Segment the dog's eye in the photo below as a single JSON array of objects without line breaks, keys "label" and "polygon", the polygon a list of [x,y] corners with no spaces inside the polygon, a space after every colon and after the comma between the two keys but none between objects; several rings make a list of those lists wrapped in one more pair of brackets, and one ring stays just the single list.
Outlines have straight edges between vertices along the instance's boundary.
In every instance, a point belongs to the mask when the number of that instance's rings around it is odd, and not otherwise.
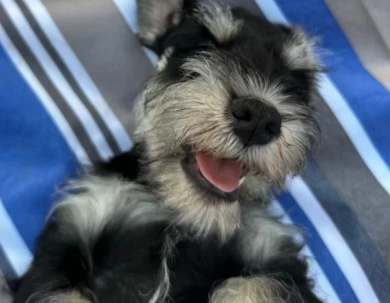
[{"label": "dog's eye", "polygon": [[199,77],[200,75],[199,73],[195,72],[185,72],[187,73],[182,73],[182,81],[188,81]]},{"label": "dog's eye", "polygon": [[208,50],[215,49],[215,47],[214,43],[210,42],[204,42],[206,43],[202,43],[199,45],[199,49],[204,50]]},{"label": "dog's eye", "polygon": [[307,103],[309,99],[309,90],[310,90],[308,85],[303,85],[295,83],[285,83],[284,90],[283,88],[283,93],[293,98],[289,100],[293,100],[304,103]]},{"label": "dog's eye", "polygon": [[224,42],[219,44],[219,47],[222,49],[226,50],[230,50],[236,45],[240,45],[240,42],[243,40],[239,40],[237,37],[236,39],[232,39],[225,41]]}]

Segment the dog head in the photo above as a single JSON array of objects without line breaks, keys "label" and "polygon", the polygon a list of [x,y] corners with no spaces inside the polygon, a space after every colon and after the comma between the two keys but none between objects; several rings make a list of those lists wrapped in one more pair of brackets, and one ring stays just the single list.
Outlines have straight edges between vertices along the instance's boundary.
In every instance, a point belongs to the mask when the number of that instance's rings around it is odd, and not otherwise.
[{"label": "dog head", "polygon": [[311,40],[300,29],[272,23],[241,8],[230,8],[221,4],[174,0],[169,1],[139,0],[140,37],[160,55],[156,73],[147,85],[139,100],[136,111],[137,125],[136,140],[145,146],[145,166],[147,179],[155,184],[158,193],[167,204],[178,210],[177,223],[188,225],[195,235],[202,236],[216,232],[224,240],[240,225],[240,207],[238,193],[246,177],[255,175],[265,183],[277,184],[283,182],[287,175],[299,173],[318,135],[318,127],[309,104],[319,68]]}]

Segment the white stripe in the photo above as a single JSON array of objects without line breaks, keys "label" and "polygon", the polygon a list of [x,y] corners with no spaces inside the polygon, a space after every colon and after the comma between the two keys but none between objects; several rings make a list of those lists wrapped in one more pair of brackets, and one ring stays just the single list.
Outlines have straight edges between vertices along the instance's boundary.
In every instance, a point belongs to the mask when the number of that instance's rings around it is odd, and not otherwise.
[{"label": "white stripe", "polygon": [[350,138],[356,149],[367,166],[378,181],[386,191],[390,194],[390,170],[386,163],[378,152],[364,129],[337,88],[327,76],[321,74],[319,91],[322,96]]},{"label": "white stripe", "polygon": [[[138,33],[137,18],[137,9],[136,0],[113,0],[116,5],[118,9],[121,13],[128,25],[134,33]],[[154,53],[150,50],[144,47],[143,48],[143,49],[146,54],[153,65],[155,66],[158,60],[156,54]]]},{"label": "white stripe", "polygon": [[274,1],[275,0],[255,0],[257,4],[263,13],[270,21],[280,23],[287,24],[289,23],[284,15],[277,5]]},{"label": "white stripe", "polygon": [[[340,299],[316,260],[312,252],[308,246],[305,246],[301,252],[304,256],[308,257],[309,271],[308,275],[311,279],[315,280],[314,291],[317,296],[324,302],[331,303],[341,303]],[[294,223],[284,210],[278,201],[274,200],[272,204],[272,209],[273,213],[277,215],[282,217],[281,221],[285,224],[294,224]]]},{"label": "white stripe", "polygon": [[296,177],[287,181],[288,187],[291,194],[314,226],[335,260],[351,286],[360,303],[380,303],[372,287],[358,261],[338,230],[326,212],[322,207],[308,187],[300,177]]},{"label": "white stripe", "polygon": [[1,199],[0,200],[0,244],[3,249],[8,261],[16,273],[19,277],[24,274],[30,264],[32,260],[32,255],[18,231],[14,225],[5,208]]},{"label": "white stripe", "polygon": [[[319,91],[323,98],[330,108],[349,137],[363,160],[372,173],[385,190],[390,194],[390,170],[386,163],[376,149],[366,132],[342,95],[327,75],[321,75]],[[258,5],[266,16],[272,21],[286,24],[289,22],[277,5],[273,0],[256,0]]]},{"label": "white stripe", "polygon": [[51,44],[62,58],[69,70],[80,86],[85,95],[87,96],[88,100],[98,113],[109,129],[122,151],[127,151],[132,147],[132,143],[123,126],[113,112],[106,102],[104,98],[87,72],[69,45],[53,20],[45,7],[40,0],[23,0],[26,6],[27,6],[46,35]]},{"label": "white stripe", "polygon": [[134,33],[138,33],[137,16],[137,7],[136,0],[114,0],[114,2],[126,21],[127,23]]},{"label": "white stripe", "polygon": [[301,253],[306,256],[309,266],[308,276],[315,282],[314,288],[314,292],[322,302],[333,303],[342,303],[336,292],[332,286],[316,260],[312,252],[308,246],[304,246]]},{"label": "white stripe", "polygon": [[[308,257],[309,269],[309,277],[315,280],[315,284],[314,291],[319,298],[328,303],[341,303],[340,299],[316,260],[312,252],[308,246],[305,246],[302,251],[302,254]],[[278,201],[274,200],[272,204],[272,209],[275,214],[282,217],[281,221],[285,224],[295,224],[292,220],[287,214]]]},{"label": "white stripe", "polygon": [[52,118],[73,152],[81,164],[91,164],[87,154],[75,135],[72,129],[54,102],[37,79],[25,61],[11,41],[0,24],[0,41],[11,60],[34,92],[37,95],[38,99]]},{"label": "white stripe", "polygon": [[72,89],[50,56],[42,45],[30,26],[19,8],[13,0],[2,0],[2,5],[17,29],[19,33],[34,55],[55,87],[56,87],[78,118],[91,139],[91,140],[102,159],[109,159],[113,154],[105,138],[93,118],[84,105]]}]

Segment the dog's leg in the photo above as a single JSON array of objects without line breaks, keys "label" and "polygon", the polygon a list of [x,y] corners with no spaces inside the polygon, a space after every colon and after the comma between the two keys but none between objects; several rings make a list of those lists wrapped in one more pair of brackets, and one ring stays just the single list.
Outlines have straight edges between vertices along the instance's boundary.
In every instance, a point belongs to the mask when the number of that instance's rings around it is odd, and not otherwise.
[{"label": "dog's leg", "polygon": [[36,293],[30,296],[27,300],[27,302],[36,303],[89,303],[93,302],[87,299],[78,292],[76,291],[70,291],[68,292],[59,292],[45,293],[39,294],[41,293]]},{"label": "dog's leg", "polygon": [[74,182],[69,188],[69,194],[53,209],[52,214],[38,240],[33,263],[27,274],[21,279],[14,303],[87,303],[96,302],[105,303],[134,301],[139,302],[147,302],[158,289],[157,297],[161,292],[161,279],[165,274],[160,265],[160,254],[165,230],[171,217],[171,211],[162,206],[154,195],[139,184],[127,181],[118,176],[91,175]]},{"label": "dog's leg", "polygon": [[218,288],[214,291],[210,299],[209,303],[288,303],[301,303],[308,302],[315,303],[320,301],[312,295],[304,294],[294,285],[284,283],[279,279],[275,279],[268,276],[258,276],[254,277],[238,277],[229,279],[226,281]]},{"label": "dog's leg", "polygon": [[276,303],[283,302],[280,300],[282,293],[286,296],[287,291],[281,283],[273,279],[265,277],[251,277],[247,278],[241,277],[234,277],[236,278],[231,278],[226,281],[218,288],[214,291],[209,302],[210,303],[234,303],[238,302],[243,303]]},{"label": "dog's leg", "polygon": [[242,208],[242,223],[238,235],[238,246],[240,254],[245,266],[242,276],[228,279],[213,291],[210,303],[226,302],[253,303],[320,303],[313,291],[313,281],[308,276],[308,264],[305,258],[300,255],[302,244],[299,240],[299,232],[293,226],[281,223],[278,218],[269,213],[267,205],[257,205],[252,202]]}]

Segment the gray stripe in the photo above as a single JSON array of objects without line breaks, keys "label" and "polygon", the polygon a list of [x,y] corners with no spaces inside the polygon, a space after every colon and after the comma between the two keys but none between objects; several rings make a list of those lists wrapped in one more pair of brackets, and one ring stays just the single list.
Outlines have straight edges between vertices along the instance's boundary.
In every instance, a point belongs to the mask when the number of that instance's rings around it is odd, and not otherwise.
[{"label": "gray stripe", "polygon": [[315,107],[319,113],[318,117],[323,133],[322,142],[318,149],[314,154],[314,158],[332,186],[335,188],[342,198],[354,212],[363,226],[371,237],[386,263],[390,265],[390,244],[388,230],[390,218],[390,197],[380,185],[365,164],[357,152],[349,138],[325,102],[318,97],[315,103]]},{"label": "gray stripe", "polygon": [[47,0],[43,2],[68,42],[114,112],[130,134],[132,134],[131,112],[133,101],[142,89],[144,84],[153,72],[153,68],[135,36],[111,0],[63,0],[51,1]]},{"label": "gray stripe", "polygon": [[367,233],[361,225],[353,211],[330,184],[314,161],[308,163],[306,171],[303,178],[307,184],[314,193],[321,204],[330,216],[358,260],[371,283],[380,301],[384,302],[388,295],[388,287],[390,284],[390,277],[389,270],[381,256]]},{"label": "gray stripe", "polygon": [[46,36],[37,23],[27,7],[22,0],[16,0],[17,4],[18,4],[30,25],[40,41],[54,61],[61,72],[76,94],[91,114],[93,118],[96,122],[98,126],[101,130],[109,145],[115,154],[119,154],[120,149],[116,141],[106,125],[100,116],[95,109],[91,104],[86,96],[81,89],[79,85],[70,72],[60,56],[57,53]]},{"label": "gray stripe", "polygon": [[379,33],[382,37],[389,50],[390,50],[390,41],[389,26],[389,22],[390,2],[387,0],[361,0],[371,17],[377,28]]},{"label": "gray stripe", "polygon": [[52,99],[56,104],[73,129],[80,142],[83,146],[91,160],[101,160],[97,152],[84,128],[71,109],[67,104],[61,95],[56,89],[36,59],[22,39],[5,12],[2,6],[0,4],[0,21],[11,40],[15,46],[19,51],[32,71],[43,86]]},{"label": "gray stripe", "polygon": [[[385,43],[368,11],[361,2],[361,0],[346,0],[342,1],[334,0],[326,0],[328,6],[342,28],[360,59],[369,72],[381,82],[385,86],[390,90],[390,53]],[[390,9],[390,4],[387,5]]]},{"label": "gray stripe", "polygon": [[[0,270],[3,274],[6,279],[11,281],[17,279],[17,275],[16,273],[10,264],[3,249],[1,245],[0,246]],[[1,289],[1,284],[0,287]],[[0,292],[1,294],[1,290]]]}]

